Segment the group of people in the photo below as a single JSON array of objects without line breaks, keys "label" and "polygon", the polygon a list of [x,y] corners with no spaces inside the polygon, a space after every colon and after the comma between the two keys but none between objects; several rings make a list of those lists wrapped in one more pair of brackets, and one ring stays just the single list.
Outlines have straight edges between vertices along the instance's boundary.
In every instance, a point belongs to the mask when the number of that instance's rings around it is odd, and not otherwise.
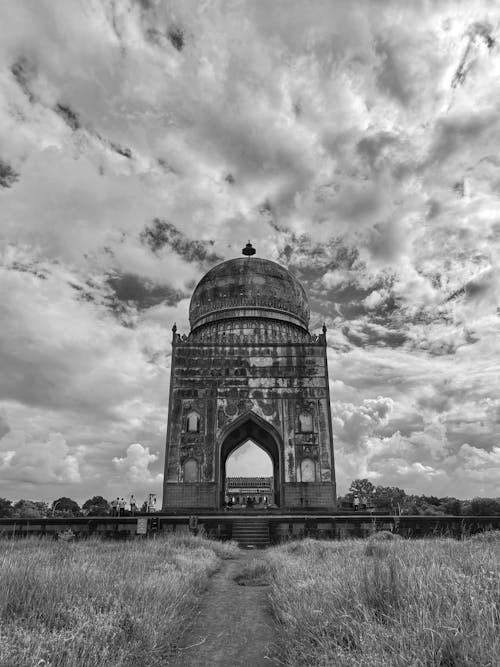
[{"label": "group of people", "polygon": [[[116,497],[118,498],[112,500],[110,504],[111,506],[111,515],[116,517],[120,516],[125,516],[126,512],[126,506],[127,504],[123,497],[122,498]],[[137,509],[135,500],[133,495],[131,495],[129,504],[130,506],[130,515],[133,516],[135,515]]]},{"label": "group of people", "polygon": [[261,496],[257,497],[251,496],[243,497],[226,496],[224,507],[226,509],[230,509],[235,506],[240,507],[253,508],[257,506],[268,508],[270,505],[269,500],[267,496]]},{"label": "group of people", "polygon": [[361,500],[357,494],[356,494],[353,499],[353,507],[354,511],[359,511],[360,509],[365,510],[368,508],[368,501],[366,497],[362,495]]}]

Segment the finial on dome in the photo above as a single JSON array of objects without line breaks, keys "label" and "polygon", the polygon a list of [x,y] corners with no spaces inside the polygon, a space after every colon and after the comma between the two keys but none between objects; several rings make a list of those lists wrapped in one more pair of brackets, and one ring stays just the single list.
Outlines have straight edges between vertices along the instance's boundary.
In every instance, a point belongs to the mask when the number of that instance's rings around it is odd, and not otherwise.
[{"label": "finial on dome", "polygon": [[253,247],[250,240],[242,250],[242,254],[249,257],[255,254],[257,252],[256,251]]}]

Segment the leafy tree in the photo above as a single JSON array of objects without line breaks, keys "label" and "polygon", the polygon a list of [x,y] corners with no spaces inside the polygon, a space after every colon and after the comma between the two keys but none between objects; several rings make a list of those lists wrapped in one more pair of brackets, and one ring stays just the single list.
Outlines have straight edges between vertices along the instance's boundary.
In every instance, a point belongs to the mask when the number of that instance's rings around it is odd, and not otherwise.
[{"label": "leafy tree", "polygon": [[469,511],[471,515],[500,515],[500,498],[475,498],[470,502]]},{"label": "leafy tree", "polygon": [[110,506],[107,500],[101,496],[94,496],[83,503],[82,508],[87,516],[104,516],[109,515],[110,511]]},{"label": "leafy tree", "polygon": [[12,504],[13,503],[9,500],[4,498],[0,498],[0,517],[8,517],[12,516],[13,509]]},{"label": "leafy tree", "polygon": [[424,503],[426,504],[421,505],[420,509],[420,513],[426,516],[437,516],[444,515],[444,510],[441,506],[437,506],[433,504]]},{"label": "leafy tree", "polygon": [[[22,499],[14,504],[13,509],[12,516],[16,518],[42,518],[46,516],[46,514],[41,504],[30,500]],[[46,505],[43,502],[42,505]]]},{"label": "leafy tree", "polygon": [[67,497],[62,497],[52,502],[52,513],[56,516],[69,517],[73,517],[81,515],[81,511],[79,505],[73,500]]},{"label": "leafy tree", "polygon": [[355,479],[351,484],[349,488],[349,493],[360,496],[365,496],[370,499],[375,490],[375,486],[367,479]]},{"label": "leafy tree", "polygon": [[441,503],[441,507],[443,508],[445,514],[458,516],[462,514],[462,504],[459,499],[454,498],[446,497],[440,499]]},{"label": "leafy tree", "polygon": [[388,506],[393,509],[402,508],[408,504],[408,497],[405,491],[397,487],[391,487],[377,486],[374,493],[374,501],[376,506]]},{"label": "leafy tree", "polygon": [[405,509],[404,513],[411,515],[419,515],[419,506],[417,501],[416,496],[412,495],[408,496],[405,502]]},{"label": "leafy tree", "polygon": [[49,515],[50,511],[49,505],[44,501],[34,501],[34,503],[36,507],[40,513],[41,517],[46,517]]},{"label": "leafy tree", "polygon": [[438,506],[441,504],[441,500],[438,498],[434,496],[429,496],[421,495],[420,498],[422,502],[428,505]]}]

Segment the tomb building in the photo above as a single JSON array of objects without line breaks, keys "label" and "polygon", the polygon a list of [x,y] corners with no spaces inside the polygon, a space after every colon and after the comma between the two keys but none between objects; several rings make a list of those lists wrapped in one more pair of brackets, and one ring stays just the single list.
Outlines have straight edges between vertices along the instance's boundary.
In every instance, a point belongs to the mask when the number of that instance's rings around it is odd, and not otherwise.
[{"label": "tomb building", "polygon": [[310,311],[306,293],[299,281],[280,264],[256,256],[250,242],[243,250],[243,256],[223,262],[209,270],[202,278],[193,292],[189,311],[190,333],[182,334],[173,326],[171,374],[166,445],[163,503],[163,510],[221,510],[227,498],[226,461],[233,452],[249,439],[269,454],[273,467],[272,484],[274,505],[283,510],[333,510],[336,499],[335,476],[327,359],[326,326],[319,335],[309,332]]},{"label": "tomb building", "polygon": [[260,509],[263,507],[274,506],[274,481],[273,477],[226,477],[226,503],[229,505],[248,505],[248,499],[253,506]]}]

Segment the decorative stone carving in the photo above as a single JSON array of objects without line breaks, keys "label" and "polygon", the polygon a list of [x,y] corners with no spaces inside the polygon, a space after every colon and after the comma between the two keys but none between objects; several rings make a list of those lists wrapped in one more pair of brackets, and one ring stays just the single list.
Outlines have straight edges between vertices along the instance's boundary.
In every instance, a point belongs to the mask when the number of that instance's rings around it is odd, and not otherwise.
[{"label": "decorative stone carving", "polygon": [[247,400],[240,400],[238,403],[238,411],[241,413],[246,412],[252,410],[254,404],[253,400],[249,399],[245,399]]},{"label": "decorative stone carving", "polygon": [[237,404],[233,402],[229,402],[226,407],[225,412],[228,416],[232,417],[236,415],[238,412],[238,406]]},{"label": "decorative stone carving", "polygon": [[288,463],[288,476],[290,481],[293,482],[295,481],[295,471],[294,458],[293,454],[289,451],[287,465]]}]

